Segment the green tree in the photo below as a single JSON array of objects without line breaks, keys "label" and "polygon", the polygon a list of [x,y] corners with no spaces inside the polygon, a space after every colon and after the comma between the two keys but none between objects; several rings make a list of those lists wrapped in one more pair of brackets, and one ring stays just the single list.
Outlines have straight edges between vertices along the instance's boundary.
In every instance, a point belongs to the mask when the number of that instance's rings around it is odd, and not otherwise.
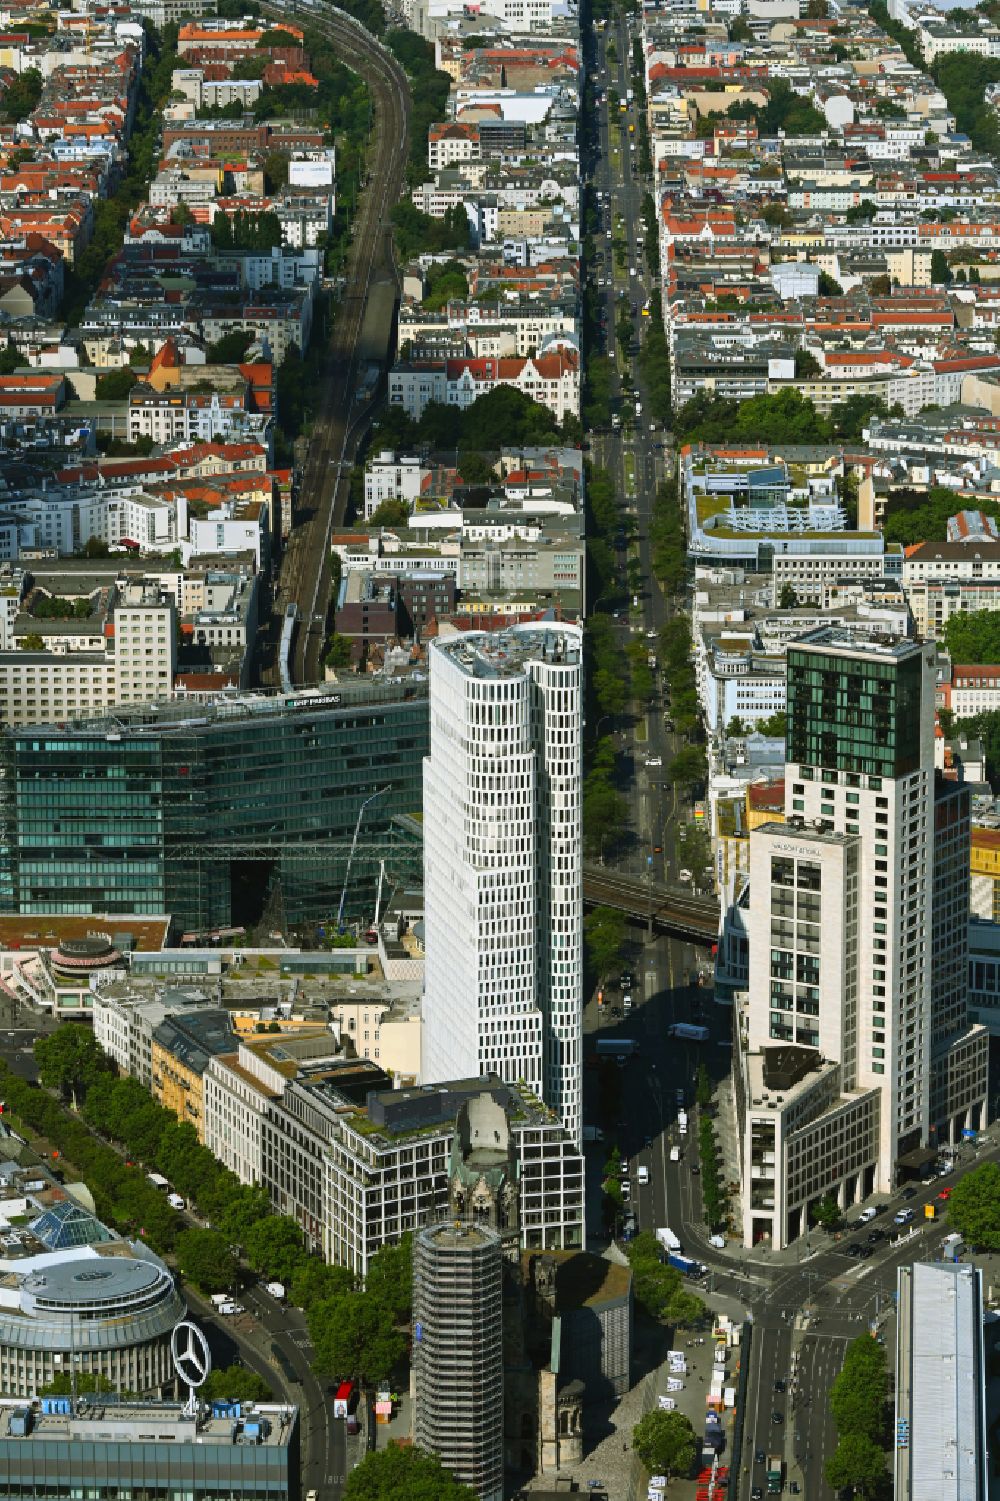
[{"label": "green tree", "polygon": [[95,394],[97,399],[103,401],[119,401],[127,398],[137,379],[135,371],[129,367],[121,367],[97,378],[95,385]]},{"label": "green tree", "polygon": [[635,1299],[650,1317],[678,1327],[690,1328],[701,1322],[705,1314],[705,1304],[686,1289],[681,1271],[664,1263],[660,1245],[651,1231],[643,1231],[628,1244],[627,1252],[633,1273]]},{"label": "green tree", "polygon": [[655,1410],[646,1414],[634,1428],[632,1438],[633,1447],[648,1471],[669,1476],[687,1476],[693,1467],[697,1451],[695,1433],[688,1419],[680,1413]]},{"label": "green tree", "polygon": [[945,254],[941,249],[932,250],[930,272],[932,284],[937,285],[949,285],[952,280],[952,273]]},{"label": "green tree", "polygon": [[292,1217],[270,1214],[249,1227],[244,1238],[245,1257],[254,1269],[269,1279],[290,1283],[297,1268],[306,1258],[302,1228]]},{"label": "green tree", "polygon": [[621,1151],[616,1144],[611,1150],[605,1162],[602,1175],[602,1190],[607,1202],[605,1206],[605,1218],[610,1224],[620,1212],[624,1203],[621,1185]]},{"label": "green tree", "polygon": [[90,1085],[110,1068],[107,1058],[98,1045],[91,1030],[77,1023],[65,1022],[49,1035],[38,1040],[34,1048],[34,1054],[42,1083],[47,1087],[58,1090],[64,1098],[69,1100],[74,1111],[78,1109]]},{"label": "green tree", "polygon": [[625,943],[626,931],[624,915],[612,908],[597,905],[584,918],[584,941],[589,966],[595,978],[607,975],[620,960]]},{"label": "green tree", "polygon": [[22,362],[22,357],[17,347],[12,341],[8,340],[0,353],[0,375],[7,375],[12,374],[18,369]]},{"label": "green tree", "polygon": [[452,260],[446,263],[433,265],[427,271],[427,290],[423,298],[423,305],[430,310],[443,308],[451,300],[462,301],[468,297],[469,288],[464,266],[460,261]]},{"label": "green tree", "polygon": [[784,583],[781,588],[778,599],[778,606],[782,609],[788,609],[795,608],[798,603],[798,596],[793,586],[789,583]]},{"label": "green tree", "polygon": [[274,1212],[266,1189],[256,1185],[244,1185],[227,1185],[224,1201],[215,1212],[215,1222],[233,1244],[244,1245],[250,1230],[259,1220]]},{"label": "green tree", "polygon": [[810,1211],[810,1217],[813,1223],[828,1231],[833,1231],[841,1224],[842,1216],[838,1202],[833,1196],[828,1194],[813,1205]]},{"label": "green tree", "polygon": [[945,624],[944,639],[953,663],[965,665],[1000,662],[1000,610],[981,610],[967,613],[963,612],[952,615]]},{"label": "green tree", "polygon": [[223,335],[217,340],[209,344],[206,349],[207,363],[228,365],[242,363],[245,359],[248,351],[254,340],[254,336],[249,332],[234,330]]},{"label": "green tree", "polygon": [[787,716],[785,710],[779,710],[769,717],[758,721],[755,728],[757,732],[767,737],[776,738],[784,738],[787,730]]},{"label": "green tree", "polygon": [[299,38],[289,32],[277,27],[268,29],[258,40],[256,44],[257,48],[266,50],[279,49],[291,49],[297,51],[302,46]]},{"label": "green tree", "polygon": [[968,1243],[984,1250],[1000,1250],[1000,1164],[986,1161],[955,1183],[948,1205],[949,1221]]},{"label": "green tree", "polygon": [[831,428],[826,418],[821,417],[812,403],[790,386],[773,395],[760,395],[741,403],[701,392],[681,407],[674,416],[676,435],[685,440],[713,443],[753,441],[771,444],[811,444],[828,442]]},{"label": "green tree", "polygon": [[794,373],[797,380],[820,377],[823,368],[813,352],[808,349],[800,349],[795,352],[794,365]]},{"label": "green tree", "polygon": [[41,651],[45,649],[45,642],[43,636],[37,632],[29,632],[21,639],[21,649],[27,651]]},{"label": "green tree", "polygon": [[409,516],[409,505],[404,499],[387,498],[376,507],[372,514],[364,524],[367,528],[405,526]]},{"label": "green tree", "polygon": [[227,1237],[217,1230],[195,1228],[182,1231],[177,1237],[176,1248],[177,1264],[183,1275],[203,1292],[210,1293],[227,1291],[233,1287],[236,1274],[236,1262],[230,1250]]},{"label": "green tree", "polygon": [[370,1260],[365,1281],[365,1294],[387,1309],[395,1324],[409,1324],[412,1311],[412,1235],[407,1231],[396,1244],[383,1244]]},{"label": "green tree", "polygon": [[675,755],[668,769],[668,776],[673,783],[690,789],[703,781],[706,774],[706,758],[704,748],[697,746],[684,746]]},{"label": "green tree", "polygon": [[711,1080],[704,1063],[699,1063],[696,1075],[695,1093],[696,1103],[701,1110],[706,1110],[711,1107],[713,1098]]},{"label": "green tree", "polygon": [[879,1493],[886,1484],[888,1479],[884,1453],[874,1441],[862,1433],[852,1432],[839,1437],[837,1448],[824,1467],[827,1483],[838,1492],[852,1486],[862,1497],[872,1497]]},{"label": "green tree", "polygon": [[493,464],[488,457],[478,451],[465,451],[459,455],[459,467],[462,480],[465,484],[474,485],[488,485],[496,478]]},{"label": "green tree", "polygon": [[284,151],[271,151],[265,156],[264,163],[265,191],[269,194],[277,193],[287,186],[289,170],[289,159]]},{"label": "green tree", "polygon": [[10,79],[0,99],[0,122],[13,123],[27,120],[37,106],[41,97],[43,81],[40,71],[34,68],[30,68]]},{"label": "green tree", "polygon": [[268,1400],[273,1397],[273,1392],[265,1380],[255,1371],[243,1365],[234,1365],[227,1368],[213,1368],[199,1392],[199,1396],[206,1401],[214,1400],[247,1401]]},{"label": "green tree", "polygon": [[378,1298],[365,1293],[348,1293],[313,1305],[309,1313],[309,1327],[319,1369],[331,1376],[354,1377],[366,1387],[389,1377],[406,1351],[406,1336],[395,1327],[390,1310]]},{"label": "green tree", "polygon": [[876,1443],[884,1433],[888,1381],[883,1347],[866,1334],[852,1341],[846,1348],[843,1367],[830,1388],[829,1405],[840,1436],[861,1435]]},{"label": "green tree", "polygon": [[103,1391],[108,1394],[112,1389],[107,1378],[102,1381],[99,1373],[87,1372],[77,1372],[75,1382],[70,1371],[60,1371],[55,1373],[51,1381],[37,1390],[38,1397],[84,1395]]},{"label": "green tree", "polygon": [[[952,490],[942,486],[932,486],[928,492],[903,488],[891,492],[887,505],[883,531],[886,540],[901,543],[905,546],[924,541],[940,541],[945,539],[948,518],[961,506],[960,497]],[[984,499],[977,499],[977,508],[994,518],[1000,517],[1000,506],[997,502]]]},{"label": "green tree", "polygon": [[326,665],[336,670],[350,667],[353,661],[351,643],[350,639],[334,631],[328,639],[324,661]]},{"label": "green tree", "polygon": [[476,1501],[475,1492],[454,1478],[452,1473],[444,1468],[438,1458],[414,1447],[404,1447],[393,1441],[385,1450],[370,1452],[349,1474],[344,1492],[344,1501]]},{"label": "green tree", "polygon": [[346,1267],[328,1265],[316,1257],[309,1257],[300,1263],[293,1274],[288,1294],[291,1301],[308,1312],[313,1304],[352,1292],[354,1288],[354,1276]]}]

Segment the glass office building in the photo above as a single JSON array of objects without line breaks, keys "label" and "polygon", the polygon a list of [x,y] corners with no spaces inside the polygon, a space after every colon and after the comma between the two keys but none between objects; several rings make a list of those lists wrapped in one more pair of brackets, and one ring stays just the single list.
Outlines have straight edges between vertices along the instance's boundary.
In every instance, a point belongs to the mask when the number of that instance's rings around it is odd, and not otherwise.
[{"label": "glass office building", "polygon": [[[427,680],[400,679],[386,682],[356,681],[290,695],[250,694],[209,705],[176,703],[125,711],[98,720],[6,730],[0,746],[0,909],[24,914],[171,913],[185,932],[251,925],[273,910],[277,926],[334,917],[349,869],[347,915],[369,915],[381,857],[388,861],[393,816],[420,811],[422,760],[428,749]],[[419,854],[405,870],[389,869],[400,880],[419,875]],[[357,829],[359,841],[352,861],[349,851]],[[395,862],[407,859],[396,843]]]}]

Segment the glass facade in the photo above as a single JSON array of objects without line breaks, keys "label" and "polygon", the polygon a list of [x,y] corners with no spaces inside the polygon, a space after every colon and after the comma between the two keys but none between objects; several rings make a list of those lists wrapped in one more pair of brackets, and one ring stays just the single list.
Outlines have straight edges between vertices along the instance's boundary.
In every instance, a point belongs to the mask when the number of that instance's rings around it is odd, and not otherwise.
[{"label": "glass facade", "polygon": [[897,659],[874,653],[868,657],[799,649],[790,645],[787,656],[787,756],[790,763],[878,777],[899,778],[919,769],[922,663],[919,651]]},{"label": "glass facade", "polygon": [[[422,760],[428,749],[427,683],[339,684],[337,691],[270,698],[260,695],[205,708],[176,705],[63,728],[30,727],[6,731],[0,744],[0,904],[21,914],[171,913],[186,932],[256,923],[270,901],[279,922],[320,921],[336,914],[359,812],[365,800],[379,793],[363,812],[346,911],[370,912],[370,896],[394,815],[419,811],[422,801]],[[404,879],[420,871],[410,851]],[[317,841],[340,848],[309,852]]]},{"label": "glass facade", "polygon": [[148,1425],[152,1433],[115,1440],[98,1433],[91,1439],[64,1435],[46,1440],[33,1436],[0,1438],[0,1494],[8,1501],[18,1497],[37,1501],[165,1501],[299,1501],[301,1494],[297,1414],[282,1443],[257,1444],[186,1439],[167,1430],[158,1443],[155,1415]]}]

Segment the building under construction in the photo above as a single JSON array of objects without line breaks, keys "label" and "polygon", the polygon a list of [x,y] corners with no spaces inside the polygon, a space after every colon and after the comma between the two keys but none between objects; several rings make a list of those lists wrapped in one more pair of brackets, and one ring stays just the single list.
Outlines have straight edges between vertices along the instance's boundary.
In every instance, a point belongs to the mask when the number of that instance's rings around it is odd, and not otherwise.
[{"label": "building under construction", "polygon": [[446,1221],[421,1229],[414,1241],[414,1325],[415,1437],[419,1446],[437,1455],[445,1466],[475,1491],[479,1501],[502,1501],[504,1464],[504,1406],[502,1250],[500,1234],[487,1226],[461,1221]]}]

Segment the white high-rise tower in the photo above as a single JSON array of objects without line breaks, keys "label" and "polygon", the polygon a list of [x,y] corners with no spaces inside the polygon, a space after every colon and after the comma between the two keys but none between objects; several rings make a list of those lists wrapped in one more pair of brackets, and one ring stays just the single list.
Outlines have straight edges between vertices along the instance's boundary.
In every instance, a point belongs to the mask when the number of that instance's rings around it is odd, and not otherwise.
[{"label": "white high-rise tower", "polygon": [[470,633],[434,643],[430,654],[431,749],[424,768],[424,850],[426,954],[422,1077],[426,1083],[495,1072],[508,1082],[523,1081],[552,1107],[577,1141],[581,1134],[582,996],[582,631],[576,626],[554,623],[517,626],[499,633]]}]

